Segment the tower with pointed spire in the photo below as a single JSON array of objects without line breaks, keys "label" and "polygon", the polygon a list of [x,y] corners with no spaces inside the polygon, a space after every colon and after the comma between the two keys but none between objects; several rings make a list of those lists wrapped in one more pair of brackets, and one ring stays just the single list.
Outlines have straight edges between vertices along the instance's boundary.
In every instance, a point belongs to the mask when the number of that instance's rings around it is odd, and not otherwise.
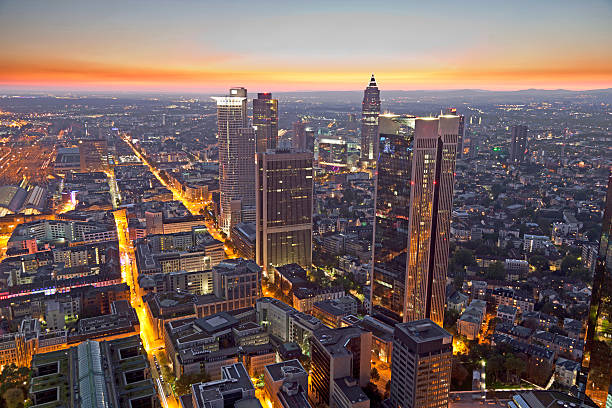
[{"label": "tower with pointed spire", "polygon": [[369,84],[364,91],[364,96],[362,104],[362,116],[361,139],[361,160],[370,163],[376,161],[378,154],[378,120],[381,106],[380,99],[380,92],[377,86],[374,74],[372,74]]}]

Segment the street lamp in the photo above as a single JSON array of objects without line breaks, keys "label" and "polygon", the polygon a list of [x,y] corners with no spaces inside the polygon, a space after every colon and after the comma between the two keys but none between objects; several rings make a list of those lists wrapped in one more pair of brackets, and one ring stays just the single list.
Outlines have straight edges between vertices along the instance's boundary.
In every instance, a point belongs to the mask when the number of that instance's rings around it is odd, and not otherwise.
[{"label": "street lamp", "polygon": [[486,361],[482,359],[481,364],[481,385],[483,404],[486,399]]}]

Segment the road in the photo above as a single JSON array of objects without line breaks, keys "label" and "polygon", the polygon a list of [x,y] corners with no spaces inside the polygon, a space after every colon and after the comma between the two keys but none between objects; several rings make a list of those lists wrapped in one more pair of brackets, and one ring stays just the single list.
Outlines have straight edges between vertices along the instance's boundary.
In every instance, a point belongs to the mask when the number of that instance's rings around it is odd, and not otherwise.
[{"label": "road", "polygon": [[[173,193],[174,199],[181,201],[183,204],[192,215],[200,214],[200,211],[205,209],[210,203],[209,201],[204,201],[200,202],[192,201],[182,195],[182,193],[164,180],[160,175],[159,170],[152,165],[150,163],[138,150],[131,142],[126,135],[122,140],[132,149],[134,153],[149,169],[161,183]],[[204,223],[212,237],[222,242],[226,242],[218,228],[214,226],[212,222],[208,221]],[[239,256],[230,247],[225,246],[226,257],[231,259]]]},{"label": "road", "polygon": [[156,352],[160,352],[163,348],[164,344],[161,339],[157,339],[156,335],[141,299],[136,291],[136,287],[135,283],[138,277],[138,272],[136,264],[133,243],[129,238],[128,226],[126,217],[125,210],[118,210],[114,212],[119,244],[122,280],[130,286],[131,304],[136,311],[139,320],[140,328],[140,334],[144,347],[147,352],[151,366],[152,375],[158,391],[159,398],[162,403],[163,408],[179,408],[179,402],[170,394],[166,395],[167,392],[160,378],[160,374],[155,367],[154,360],[154,356]]}]

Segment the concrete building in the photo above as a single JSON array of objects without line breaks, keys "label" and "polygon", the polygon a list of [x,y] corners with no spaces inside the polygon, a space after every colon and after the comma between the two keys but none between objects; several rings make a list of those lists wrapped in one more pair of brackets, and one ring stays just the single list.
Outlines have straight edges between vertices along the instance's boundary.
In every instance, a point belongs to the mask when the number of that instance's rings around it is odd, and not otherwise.
[{"label": "concrete building", "polygon": [[451,379],[452,353],[452,336],[428,318],[416,321],[400,324],[395,327],[391,373],[391,384],[389,406],[395,408],[444,408],[448,406]]},{"label": "concrete building", "polygon": [[255,388],[242,362],[233,364],[224,366],[220,369],[221,375],[219,380],[203,383],[199,383],[191,385],[191,393],[180,397],[181,408],[227,408],[231,407],[240,408],[261,408],[261,405],[255,397]]},{"label": "concrete building", "polygon": [[312,408],[308,401],[308,372],[306,372],[298,360],[293,359],[274,364],[266,365],[264,372],[264,388],[266,395],[270,400],[272,404],[272,408]]},{"label": "concrete building", "polygon": [[338,407],[354,407],[369,406],[369,400],[360,388],[367,385],[370,379],[370,365],[372,334],[357,327],[346,327],[335,329],[323,328],[316,331],[311,339],[311,365],[312,375],[309,393],[310,399],[314,402],[331,408]]},{"label": "concrete building", "polygon": [[69,349],[34,355],[32,359],[32,375],[29,395],[35,407],[58,406],[85,407],[154,408],[161,407],[150,372],[148,361],[138,335],[125,338],[101,342],[89,340]]}]

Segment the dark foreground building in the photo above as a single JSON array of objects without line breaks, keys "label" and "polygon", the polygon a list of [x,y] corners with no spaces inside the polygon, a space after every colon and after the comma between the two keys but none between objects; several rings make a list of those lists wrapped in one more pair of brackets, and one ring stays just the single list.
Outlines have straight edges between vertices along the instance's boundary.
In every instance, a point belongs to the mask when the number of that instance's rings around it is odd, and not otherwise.
[{"label": "dark foreground building", "polygon": [[609,392],[612,381],[612,327],[611,323],[612,315],[612,246],[609,239],[612,234],[612,173],[608,182],[608,190],[602,225],[602,234],[600,239],[598,256],[594,274],[592,296],[588,322],[583,365],[588,371],[586,393],[598,406],[603,407],[612,402],[612,397]]}]

